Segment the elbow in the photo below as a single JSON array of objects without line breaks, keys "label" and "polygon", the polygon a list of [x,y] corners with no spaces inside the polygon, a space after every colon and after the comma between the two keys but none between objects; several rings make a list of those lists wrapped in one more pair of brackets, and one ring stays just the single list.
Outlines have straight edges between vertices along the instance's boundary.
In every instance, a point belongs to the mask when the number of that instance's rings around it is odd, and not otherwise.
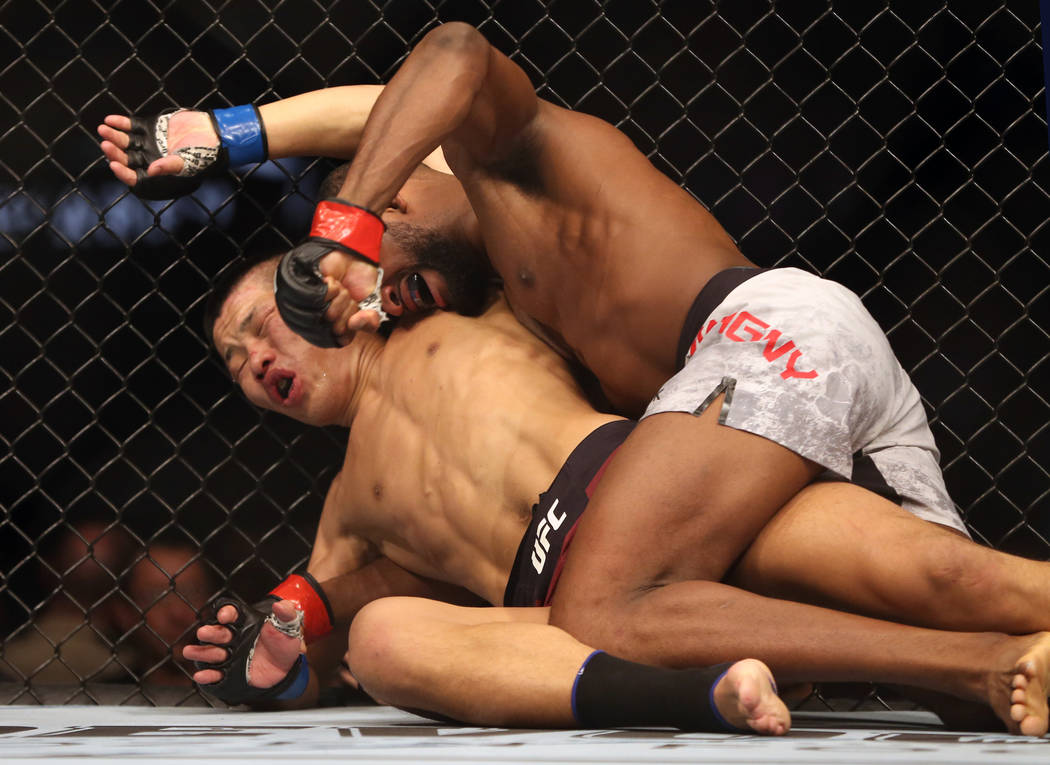
[{"label": "elbow", "polygon": [[466,60],[482,60],[487,58],[488,54],[489,44],[485,37],[475,28],[469,24],[462,22],[447,22],[433,29],[424,36],[416,48],[435,55],[452,56]]}]

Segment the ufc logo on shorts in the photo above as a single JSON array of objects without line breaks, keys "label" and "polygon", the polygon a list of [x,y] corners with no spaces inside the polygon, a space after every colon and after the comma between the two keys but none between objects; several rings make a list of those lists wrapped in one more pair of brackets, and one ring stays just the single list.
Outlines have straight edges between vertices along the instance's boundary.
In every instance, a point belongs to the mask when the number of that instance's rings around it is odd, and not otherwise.
[{"label": "ufc logo on shorts", "polygon": [[548,511],[545,518],[541,519],[536,530],[536,538],[534,542],[534,548],[531,558],[532,565],[538,574],[542,574],[550,544],[548,534],[551,530],[557,531],[565,520],[567,514],[563,513],[559,516],[554,515],[559,500],[555,499]]},{"label": "ufc logo on shorts", "polygon": [[712,319],[697,334],[690,347],[686,360],[692,357],[705,337],[717,328],[718,333],[735,342],[766,342],[762,354],[771,364],[789,353],[785,363],[785,368],[780,374],[783,379],[797,378],[802,379],[811,379],[818,376],[818,372],[814,370],[799,371],[796,366],[803,352],[797,348],[792,340],[781,341],[782,333],[776,329],[771,329],[769,324],[759,319],[747,311],[740,311],[724,317],[720,320]]}]

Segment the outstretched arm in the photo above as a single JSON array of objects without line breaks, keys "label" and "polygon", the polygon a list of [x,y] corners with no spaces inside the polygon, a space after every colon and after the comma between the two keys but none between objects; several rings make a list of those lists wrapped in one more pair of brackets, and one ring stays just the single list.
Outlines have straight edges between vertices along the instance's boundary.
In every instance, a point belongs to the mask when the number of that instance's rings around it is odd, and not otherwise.
[{"label": "outstretched arm", "polygon": [[[376,85],[356,85],[331,88],[310,92],[260,106],[259,113],[267,141],[267,158],[272,159],[299,156],[323,156],[347,159],[353,157],[360,143],[365,123],[384,86]],[[183,170],[184,160],[176,152],[191,147],[218,147],[219,141],[207,112],[187,110],[176,114],[170,121],[167,154],[151,163],[147,171],[149,176],[174,175]],[[129,165],[128,150],[131,119],[126,115],[108,115],[97,130],[102,139],[101,147],[115,176],[132,188],[137,182],[135,171]],[[450,172],[439,149],[425,157],[425,163],[438,170]]]}]

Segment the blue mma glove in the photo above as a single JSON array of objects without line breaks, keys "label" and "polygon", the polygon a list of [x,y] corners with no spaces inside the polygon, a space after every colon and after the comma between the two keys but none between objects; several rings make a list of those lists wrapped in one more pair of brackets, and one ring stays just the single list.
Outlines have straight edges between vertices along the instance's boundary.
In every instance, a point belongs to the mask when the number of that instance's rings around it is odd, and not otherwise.
[{"label": "blue mma glove", "polygon": [[166,200],[190,194],[198,188],[204,179],[220,175],[232,166],[265,161],[268,154],[266,134],[257,108],[251,104],[207,112],[220,142],[218,147],[200,146],[183,148],[173,152],[184,160],[184,167],[177,175],[149,176],[145,173],[151,163],[168,154],[168,123],[172,115],[182,110],[172,110],[147,118],[132,116],[127,150],[128,167],[136,172],[137,180],[131,191],[141,198],[149,200]]}]

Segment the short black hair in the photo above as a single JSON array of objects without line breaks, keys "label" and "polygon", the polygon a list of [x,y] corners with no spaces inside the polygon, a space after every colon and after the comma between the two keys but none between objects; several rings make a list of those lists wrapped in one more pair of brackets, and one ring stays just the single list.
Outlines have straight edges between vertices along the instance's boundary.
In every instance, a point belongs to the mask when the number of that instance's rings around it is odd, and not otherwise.
[{"label": "short black hair", "polygon": [[284,254],[284,250],[276,252],[268,250],[257,253],[249,254],[234,261],[221,271],[209,295],[204,309],[203,324],[204,333],[210,344],[214,347],[215,343],[213,333],[214,325],[227,299],[232,292],[255,267],[272,260],[276,260]]}]

